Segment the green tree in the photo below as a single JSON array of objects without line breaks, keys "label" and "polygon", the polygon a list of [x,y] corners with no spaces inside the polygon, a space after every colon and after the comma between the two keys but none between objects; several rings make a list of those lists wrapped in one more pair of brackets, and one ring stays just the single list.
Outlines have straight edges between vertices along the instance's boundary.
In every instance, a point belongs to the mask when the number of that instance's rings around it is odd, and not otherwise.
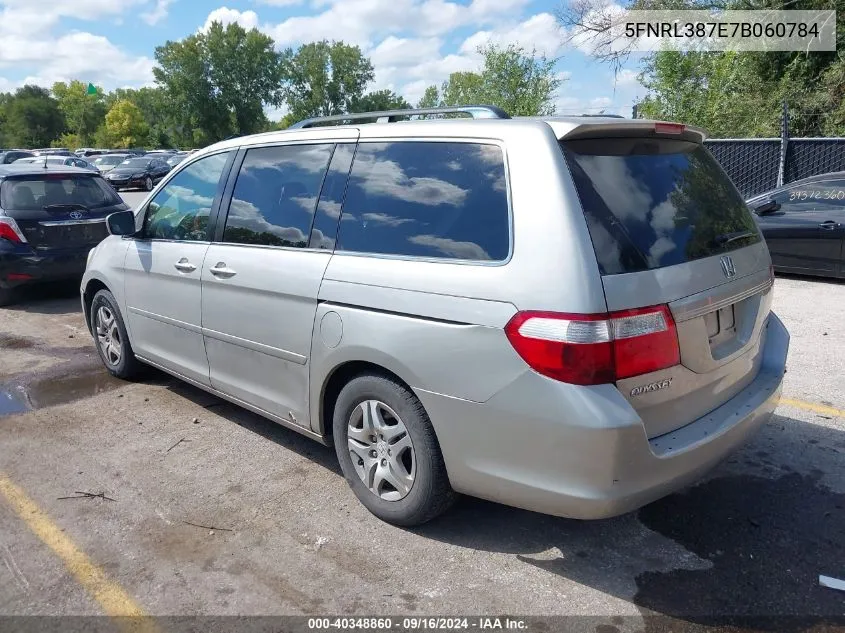
[{"label": "green tree", "polygon": [[[769,136],[779,134],[782,103],[787,103],[790,113],[790,133],[794,136],[845,135],[845,25],[845,0],[720,0],[633,0],[626,5],[632,9],[708,9],[731,10],[749,9],[796,10],[836,9],[836,51],[822,52],[783,51],[749,52],[681,52],[665,50],[648,55],[642,63],[640,81],[650,92],[640,105],[639,112],[648,117],[675,120],[702,126],[717,137]],[[616,68],[629,59],[629,51],[616,49],[609,35],[611,20],[610,4],[600,0],[569,0],[559,14],[559,20],[567,33],[593,48],[595,58]]]},{"label": "green tree", "polygon": [[[453,72],[439,90],[439,104],[447,106],[475,104],[488,104],[500,107],[513,116],[549,115],[554,113],[554,96],[561,83],[554,70],[554,61],[516,45],[501,47],[491,44],[478,48],[483,57],[482,67],[476,72]],[[420,103],[426,103],[425,107],[438,102],[438,91],[436,86],[429,86]]]},{"label": "green tree", "polygon": [[449,75],[451,76],[441,85],[442,105],[452,106],[485,103],[490,98],[483,94],[484,82],[482,75],[476,72],[456,72]]},{"label": "green tree", "polygon": [[156,48],[155,57],[159,65],[153,69],[157,83],[164,88],[172,115],[180,124],[183,130],[183,136],[189,138],[192,144],[204,145],[224,138],[232,134],[232,126],[231,117],[210,78],[204,43],[204,34],[195,34],[177,42],[168,41],[165,45]]},{"label": "green tree", "polygon": [[4,136],[6,144],[17,147],[46,147],[65,130],[64,118],[59,108],[58,102],[52,97],[47,89],[32,85],[27,85],[18,89],[12,97],[7,100],[5,111]]},{"label": "green tree", "polygon": [[283,96],[282,85],[285,65],[281,54],[276,51],[274,41],[268,36],[254,28],[248,31],[236,23],[224,27],[221,23],[214,22],[204,37],[203,44],[210,83],[215,89],[217,98],[225,110],[231,113],[234,123],[234,131],[239,134],[250,134],[262,131],[268,123],[262,108],[266,105],[281,106]]},{"label": "green tree", "polygon": [[139,108],[129,100],[120,100],[115,103],[105,116],[105,133],[110,145],[119,148],[130,148],[142,146],[146,143],[149,129]]},{"label": "green tree", "polygon": [[380,90],[363,95],[361,98],[355,100],[350,108],[350,112],[370,112],[403,109],[408,109],[412,107],[404,98],[390,90]]},{"label": "green tree", "polygon": [[76,136],[79,143],[83,146],[92,143],[94,133],[99,126],[103,124],[106,111],[105,96],[102,88],[97,88],[96,94],[90,96],[87,92],[87,84],[78,80],[74,80],[69,83],[57,82],[53,84],[52,92],[65,119],[67,129]]},{"label": "green tree", "polygon": [[144,97],[158,102],[150,111],[160,110],[162,105],[168,110],[170,127],[150,126],[159,141],[175,137],[184,145],[202,145],[222,139],[234,134],[250,134],[264,129],[268,125],[263,111],[264,105],[280,105],[282,101],[282,85],[285,57],[276,51],[273,40],[256,29],[246,30],[238,24],[223,25],[215,21],[207,32],[195,34],[177,42],[169,42],[157,48],[155,56],[159,66],[153,69],[156,80],[164,90],[164,95],[147,93]]},{"label": "green tree", "polygon": [[357,46],[351,46],[339,41],[331,42],[324,40],[303,45],[295,52],[291,49],[285,50],[285,82],[284,99],[296,120],[316,116],[329,116],[352,111],[353,105],[363,97],[366,86],[374,77],[373,66]]},{"label": "green tree", "polygon": [[426,88],[421,98],[417,104],[417,108],[423,109],[424,108],[430,108],[437,107],[440,103],[440,98],[439,91],[436,85],[431,85]]}]

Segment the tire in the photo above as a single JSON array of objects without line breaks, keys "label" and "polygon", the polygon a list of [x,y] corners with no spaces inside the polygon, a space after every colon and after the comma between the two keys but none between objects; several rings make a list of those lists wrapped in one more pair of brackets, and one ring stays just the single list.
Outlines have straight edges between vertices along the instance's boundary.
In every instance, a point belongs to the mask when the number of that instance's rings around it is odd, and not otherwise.
[{"label": "tire", "polygon": [[150,191],[154,188],[154,184],[152,178],[148,176],[145,180],[145,190],[149,192]]},{"label": "tire", "polygon": [[[333,413],[333,430],[336,453],[345,478],[359,500],[372,514],[391,524],[407,527],[423,524],[446,511],[458,497],[450,487],[444,461],[433,427],[420,401],[406,387],[385,376],[367,374],[358,376],[345,385],[338,396]],[[368,427],[374,431],[377,442],[359,439],[367,437]],[[363,481],[366,475],[375,485],[371,487]],[[364,418],[377,421],[370,427]],[[387,442],[377,439],[383,435]]]},{"label": "tire", "polygon": [[[137,376],[141,373],[143,366],[136,358],[131,346],[123,320],[114,297],[108,290],[99,290],[92,300],[90,312],[91,326],[97,351],[105,367],[113,376],[127,380]],[[112,344],[107,345],[106,341]]]}]

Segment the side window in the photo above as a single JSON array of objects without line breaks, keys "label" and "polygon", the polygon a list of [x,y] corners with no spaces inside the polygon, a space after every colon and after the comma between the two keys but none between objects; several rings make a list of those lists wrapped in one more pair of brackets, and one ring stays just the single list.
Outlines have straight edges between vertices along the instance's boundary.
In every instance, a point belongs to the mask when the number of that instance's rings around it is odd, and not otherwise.
[{"label": "side window", "polygon": [[774,199],[782,205],[781,209],[785,212],[832,212],[841,213],[845,212],[845,181],[824,181],[797,186],[786,190],[776,195]]},{"label": "side window", "polygon": [[503,153],[498,146],[490,144],[447,142],[400,142],[386,143],[362,143],[358,146],[350,176],[338,234],[338,250],[367,253],[485,261],[505,260],[508,256],[510,239],[508,206]]},{"label": "side window", "polygon": [[212,155],[198,160],[176,174],[167,184],[150,202],[146,211],[142,232],[144,238],[153,239],[204,241],[209,240],[208,229],[211,210],[220,180],[230,153],[221,153]]},{"label": "side window", "polygon": [[333,144],[293,145],[257,148],[248,150],[236,181],[223,235],[223,242],[305,248],[308,243],[317,200],[333,149]]}]

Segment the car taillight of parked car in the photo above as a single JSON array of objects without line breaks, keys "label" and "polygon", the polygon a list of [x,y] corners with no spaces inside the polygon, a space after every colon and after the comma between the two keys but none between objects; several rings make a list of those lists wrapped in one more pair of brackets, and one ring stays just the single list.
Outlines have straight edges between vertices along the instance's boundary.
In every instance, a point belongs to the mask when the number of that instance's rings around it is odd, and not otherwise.
[{"label": "car taillight of parked car", "polygon": [[10,218],[0,217],[0,239],[5,239],[17,243],[24,243],[27,241],[17,224],[14,220]]},{"label": "car taillight of parked car", "polygon": [[533,311],[518,312],[505,327],[505,332],[512,346],[531,368],[543,375],[567,383],[583,385],[604,384],[674,366],[681,361],[676,326],[667,305],[595,314],[574,314]]}]

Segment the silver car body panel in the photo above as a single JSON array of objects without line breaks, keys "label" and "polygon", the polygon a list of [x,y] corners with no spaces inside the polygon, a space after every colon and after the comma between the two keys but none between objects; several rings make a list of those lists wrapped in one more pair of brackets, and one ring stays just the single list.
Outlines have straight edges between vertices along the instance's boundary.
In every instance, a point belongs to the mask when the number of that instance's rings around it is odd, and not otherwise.
[{"label": "silver car body panel", "polygon": [[[363,363],[392,373],[411,388],[425,406],[437,434],[453,488],[461,492],[551,514],[585,518],[608,516],[630,510],[694,480],[747,438],[776,407],[788,346],[788,334],[771,310],[770,256],[763,242],[730,252],[735,274],[727,278],[719,256],[637,273],[602,276],[576,190],[559,145],[559,139],[639,134],[654,128],[654,121],[576,118],[418,121],[276,132],[228,140],[197,152],[178,165],[158,188],[195,161],[217,151],[292,143],[339,142],[477,142],[498,145],[503,150],[511,227],[510,253],[504,262],[480,262],[218,243],[160,242],[145,246],[132,239],[107,238],[93,253],[82,287],[95,279],[113,289],[125,317],[134,349],[142,360],[309,436],[327,441],[332,418],[325,408],[326,387],[344,366]],[[509,343],[503,328],[518,311],[534,310],[590,314],[668,303],[677,325],[682,362],[674,367],[605,385],[581,386],[554,381],[531,370]],[[177,273],[172,266],[184,256],[197,266],[190,274]],[[700,142],[705,133],[688,127],[684,138]],[[114,251],[125,253],[125,265],[116,265]],[[234,272],[231,276],[213,274],[212,268]]]}]

